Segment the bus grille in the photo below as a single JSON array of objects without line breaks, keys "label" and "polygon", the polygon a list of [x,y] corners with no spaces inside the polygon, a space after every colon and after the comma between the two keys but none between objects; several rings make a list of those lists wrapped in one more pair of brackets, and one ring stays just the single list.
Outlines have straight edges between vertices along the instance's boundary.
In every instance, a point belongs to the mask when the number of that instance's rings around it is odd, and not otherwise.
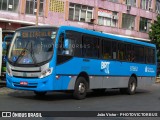
[{"label": "bus grille", "polygon": [[33,79],[37,79],[39,77],[29,77],[17,76],[13,75],[13,77],[20,78],[25,78],[23,79],[28,78]]}]

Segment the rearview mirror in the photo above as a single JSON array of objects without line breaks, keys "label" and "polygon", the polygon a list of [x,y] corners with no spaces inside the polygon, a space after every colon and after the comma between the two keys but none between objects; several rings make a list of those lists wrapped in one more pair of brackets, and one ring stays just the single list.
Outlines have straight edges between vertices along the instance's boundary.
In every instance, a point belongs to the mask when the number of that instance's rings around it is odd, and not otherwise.
[{"label": "rearview mirror", "polygon": [[64,46],[63,44],[64,49],[69,49],[69,40],[67,39],[64,40]]}]

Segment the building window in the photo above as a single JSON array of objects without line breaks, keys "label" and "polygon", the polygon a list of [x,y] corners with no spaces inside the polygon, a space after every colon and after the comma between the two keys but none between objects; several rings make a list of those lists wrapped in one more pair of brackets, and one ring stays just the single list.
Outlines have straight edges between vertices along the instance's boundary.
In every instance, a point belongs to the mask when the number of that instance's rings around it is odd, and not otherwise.
[{"label": "building window", "polygon": [[134,30],[135,24],[135,16],[127,14],[123,14],[122,21],[122,28],[129,29],[130,30]]},{"label": "building window", "polygon": [[0,10],[8,11],[17,12],[18,12],[18,8],[19,0],[0,0]]},{"label": "building window", "polygon": [[107,1],[113,2],[117,2],[118,4],[119,0],[109,0]]},{"label": "building window", "polygon": [[151,20],[150,20],[146,18],[142,18],[141,16],[140,21],[140,32],[149,32],[149,30],[151,26]]},{"label": "building window", "polygon": [[[37,4],[37,0],[27,0],[26,3],[26,14],[29,14],[36,15]],[[43,16],[43,8],[44,0],[40,0],[39,11],[39,16]]]},{"label": "building window", "polygon": [[118,16],[117,12],[113,12],[108,10],[99,9],[98,12],[98,24],[101,25],[108,26],[117,27],[118,21]]},{"label": "building window", "polygon": [[135,6],[136,6],[136,0],[126,0],[126,5]]},{"label": "building window", "polygon": [[141,8],[147,10],[148,10],[152,9],[152,5],[151,7],[152,3],[152,0],[141,0]]},{"label": "building window", "polygon": [[57,12],[62,13],[64,12],[64,7],[65,9],[64,4],[65,4],[64,1],[60,0],[50,0],[50,6],[49,10],[53,12]]},{"label": "building window", "polygon": [[160,14],[160,0],[156,0],[156,13]]},{"label": "building window", "polygon": [[72,20],[84,22],[91,22],[91,20],[93,17],[93,7],[88,6],[84,5],[77,4],[71,3],[70,2],[69,11],[69,20]]}]

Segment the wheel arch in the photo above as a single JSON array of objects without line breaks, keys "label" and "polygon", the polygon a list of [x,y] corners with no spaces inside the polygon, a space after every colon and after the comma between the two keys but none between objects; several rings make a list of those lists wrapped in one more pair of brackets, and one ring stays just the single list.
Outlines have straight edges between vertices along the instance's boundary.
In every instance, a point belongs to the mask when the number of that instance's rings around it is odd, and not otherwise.
[{"label": "wheel arch", "polygon": [[[88,84],[88,89],[89,87],[89,74],[88,76],[87,72],[83,72],[85,71],[81,72],[77,77],[77,79],[80,77],[84,77]],[[77,80],[76,79],[76,81],[77,81]],[[75,81],[75,83],[76,83],[76,82]]]}]

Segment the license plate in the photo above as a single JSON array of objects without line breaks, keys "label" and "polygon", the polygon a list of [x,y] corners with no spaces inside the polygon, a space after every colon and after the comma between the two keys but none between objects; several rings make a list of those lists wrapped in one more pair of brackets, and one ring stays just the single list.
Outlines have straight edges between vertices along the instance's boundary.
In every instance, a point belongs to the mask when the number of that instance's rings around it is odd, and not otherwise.
[{"label": "license plate", "polygon": [[22,81],[21,80],[20,85],[26,86],[27,84],[28,86],[28,82]]}]

